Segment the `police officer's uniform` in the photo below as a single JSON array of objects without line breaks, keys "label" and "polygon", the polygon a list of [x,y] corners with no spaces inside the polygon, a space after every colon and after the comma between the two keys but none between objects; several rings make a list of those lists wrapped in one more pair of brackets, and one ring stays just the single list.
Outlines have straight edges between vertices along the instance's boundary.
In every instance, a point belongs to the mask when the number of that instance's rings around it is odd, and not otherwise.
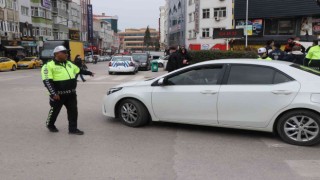
[{"label": "police officer's uniform", "polygon": [[311,47],[306,56],[306,59],[309,60],[308,66],[318,70],[320,70],[320,46],[318,45],[316,46]]},{"label": "police officer's uniform", "polygon": [[[81,73],[87,75],[93,75],[90,71],[81,70],[75,65],[70,61],[60,62],[56,60],[52,60],[43,65],[41,72],[42,74],[42,79],[46,88],[47,88],[50,94],[50,106],[51,106],[47,120],[46,124],[49,129],[52,128],[56,129],[54,124],[61,109],[64,104],[66,108],[68,116],[69,126],[69,132],[79,131],[77,128],[77,120],[78,116],[77,103],[77,99],[76,90],[77,82],[75,78],[76,74]],[[56,95],[60,95],[60,100],[55,100],[52,98]]]}]

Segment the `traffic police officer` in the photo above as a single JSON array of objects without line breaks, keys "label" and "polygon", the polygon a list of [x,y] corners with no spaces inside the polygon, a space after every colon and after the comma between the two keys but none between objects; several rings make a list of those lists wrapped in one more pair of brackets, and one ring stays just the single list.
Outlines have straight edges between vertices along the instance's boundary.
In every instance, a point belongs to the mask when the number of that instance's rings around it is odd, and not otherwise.
[{"label": "traffic police officer", "polygon": [[320,46],[318,45],[311,47],[306,56],[306,61],[309,61],[308,66],[313,68],[317,70],[320,70]]},{"label": "traffic police officer", "polygon": [[267,48],[261,47],[263,48],[259,48],[258,51],[258,55],[259,55],[258,59],[263,60],[272,60],[269,56],[268,58],[268,54],[266,53],[268,53],[266,49]]},{"label": "traffic police officer", "polygon": [[76,74],[80,73],[85,75],[89,75],[93,76],[95,74],[89,71],[81,70],[75,65],[70,61],[67,60],[68,56],[68,50],[63,46],[58,46],[53,50],[54,55],[54,59],[44,64],[41,71],[42,75],[42,79],[45,86],[48,90],[50,94],[50,106],[51,106],[47,120],[46,125],[50,132],[58,132],[58,130],[54,125],[58,115],[63,105],[66,107],[68,116],[69,126],[69,134],[83,135],[85,133],[78,129],[77,126],[78,111],[77,106],[77,99],[76,90],[77,82],[75,78]]}]

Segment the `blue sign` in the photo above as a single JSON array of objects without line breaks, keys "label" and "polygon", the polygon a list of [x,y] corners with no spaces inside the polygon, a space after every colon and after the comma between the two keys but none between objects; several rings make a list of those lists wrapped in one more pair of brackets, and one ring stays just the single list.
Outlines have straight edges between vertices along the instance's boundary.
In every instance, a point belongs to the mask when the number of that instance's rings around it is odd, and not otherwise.
[{"label": "blue sign", "polygon": [[88,31],[88,41],[92,41],[93,39],[93,12],[92,5],[90,4],[88,5],[87,6],[87,15]]},{"label": "blue sign", "polygon": [[42,0],[42,7],[49,9],[51,8],[51,0]]}]

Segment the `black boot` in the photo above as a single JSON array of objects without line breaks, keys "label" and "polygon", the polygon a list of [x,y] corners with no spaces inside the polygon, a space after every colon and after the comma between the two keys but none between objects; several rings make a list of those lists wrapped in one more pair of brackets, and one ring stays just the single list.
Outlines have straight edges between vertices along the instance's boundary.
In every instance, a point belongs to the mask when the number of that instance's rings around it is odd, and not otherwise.
[{"label": "black boot", "polygon": [[84,132],[78,129],[74,129],[76,130],[69,130],[69,134],[79,135],[83,135],[84,133]]}]

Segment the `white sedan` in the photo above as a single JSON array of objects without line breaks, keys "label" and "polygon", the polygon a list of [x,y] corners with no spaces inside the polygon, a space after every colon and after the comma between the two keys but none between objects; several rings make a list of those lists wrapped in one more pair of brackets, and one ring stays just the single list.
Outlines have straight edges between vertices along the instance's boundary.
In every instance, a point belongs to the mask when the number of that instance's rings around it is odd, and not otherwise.
[{"label": "white sedan", "polygon": [[126,125],[133,127],[145,125],[150,121],[161,121],[244,129],[271,132],[277,133],[286,143],[298,145],[314,145],[320,143],[320,72],[309,68],[286,62],[236,59],[237,60],[217,60],[200,63],[183,68],[157,78],[139,82],[132,82],[120,85],[110,89],[104,97],[102,111],[105,116],[119,118]]},{"label": "white sedan", "polygon": [[108,71],[110,75],[114,73],[118,73],[120,72],[125,73],[129,72],[133,74],[137,73],[139,65],[133,60],[132,56],[114,56],[109,63],[109,67]]}]

